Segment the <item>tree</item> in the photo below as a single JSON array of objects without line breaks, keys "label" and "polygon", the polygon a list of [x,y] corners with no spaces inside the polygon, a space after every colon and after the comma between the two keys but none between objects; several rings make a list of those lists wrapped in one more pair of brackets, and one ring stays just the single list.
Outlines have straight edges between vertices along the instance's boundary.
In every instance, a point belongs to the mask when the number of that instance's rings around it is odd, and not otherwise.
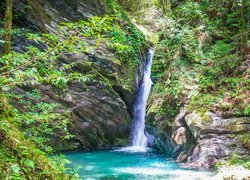
[{"label": "tree", "polygon": [[247,55],[248,51],[248,43],[249,25],[249,21],[247,22],[248,17],[249,19],[248,14],[250,9],[249,7],[250,3],[246,0],[242,0],[241,3],[238,3],[240,13],[240,17],[239,30],[241,38],[241,50],[244,55]]},{"label": "tree", "polygon": [[12,11],[13,1],[11,0],[6,0],[6,4],[5,19],[4,29],[5,35],[3,36],[5,36],[4,53],[4,54],[8,54],[11,50],[11,38],[12,22]]},{"label": "tree", "polygon": [[171,13],[171,1],[169,0],[159,0],[159,2],[163,11],[163,13],[167,15]]}]

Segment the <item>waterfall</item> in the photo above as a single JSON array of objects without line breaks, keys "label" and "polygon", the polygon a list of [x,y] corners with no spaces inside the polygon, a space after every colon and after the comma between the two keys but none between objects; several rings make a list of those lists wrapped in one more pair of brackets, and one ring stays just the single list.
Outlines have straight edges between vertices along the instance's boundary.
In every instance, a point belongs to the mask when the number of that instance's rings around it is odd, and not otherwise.
[{"label": "waterfall", "polygon": [[149,50],[147,57],[146,64],[144,68],[143,77],[139,89],[138,89],[134,104],[134,110],[132,138],[132,144],[133,146],[144,147],[144,149],[147,145],[147,137],[146,137],[144,132],[145,128],[145,121],[146,109],[147,101],[151,88],[152,84],[151,75],[151,67],[153,59],[153,50]]},{"label": "waterfall", "polygon": [[135,152],[146,152],[147,150],[147,145],[148,141],[146,136],[144,132],[145,128],[145,120],[146,110],[147,100],[151,89],[152,83],[150,76],[151,74],[151,67],[153,59],[153,55],[154,51],[153,50],[149,50],[147,55],[146,64],[144,67],[143,74],[143,78],[141,81],[138,91],[137,91],[135,100],[134,105],[133,119],[132,134],[132,146],[126,147],[116,150],[114,151],[118,151]]}]

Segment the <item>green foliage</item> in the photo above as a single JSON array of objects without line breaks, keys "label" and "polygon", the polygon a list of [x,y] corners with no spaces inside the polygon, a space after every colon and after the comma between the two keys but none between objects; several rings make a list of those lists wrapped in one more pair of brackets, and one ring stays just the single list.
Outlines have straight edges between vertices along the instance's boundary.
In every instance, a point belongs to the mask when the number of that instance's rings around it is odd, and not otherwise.
[{"label": "green foliage", "polygon": [[207,20],[206,16],[201,9],[200,3],[191,1],[186,1],[185,3],[180,6],[177,7],[174,12],[177,16],[179,22],[185,24],[194,25],[203,24]]},{"label": "green foliage", "polygon": [[[242,57],[235,53],[234,54],[235,50],[232,44],[225,43],[224,41],[217,41],[214,45],[208,48],[204,52],[203,64],[205,65],[201,70],[202,73],[199,77],[199,93],[193,97],[190,103],[190,107],[193,109],[202,106],[209,107],[213,110],[228,111],[233,111],[236,115],[241,116],[245,114],[244,111],[249,102],[248,95],[249,80],[245,79],[242,75],[240,71],[238,72],[236,71],[242,62]],[[227,92],[227,94],[224,93]]]},{"label": "green foliage", "polygon": [[[81,36],[94,38],[97,47],[105,43],[110,49],[114,51],[118,58],[113,59],[113,62],[122,66],[126,66],[130,67],[128,72],[125,77],[119,78],[118,80],[124,88],[130,87],[133,82],[133,73],[137,67],[140,61],[140,56],[141,48],[146,47],[146,42],[145,37],[134,25],[130,23],[125,20],[121,19],[119,14],[115,15],[107,15],[100,17],[95,16],[91,18],[87,21],[82,21],[78,23],[63,23],[64,27],[63,28],[65,32],[73,31],[77,33],[77,34]],[[107,80],[103,79],[103,84],[110,84]],[[95,73],[99,73],[95,71]]]},{"label": "green foliage", "polygon": [[205,53],[207,54],[204,54],[205,57],[203,62],[209,65],[209,68],[208,66],[204,68],[204,76],[211,76],[217,79],[223,75],[229,75],[240,65],[241,61],[241,57],[236,54],[233,54],[231,53],[235,51],[234,47],[231,46],[233,45],[224,42],[224,41],[219,40],[206,52]]},{"label": "green foliage", "polygon": [[0,177],[2,179],[32,179],[35,177],[42,179],[48,179],[46,178],[55,179],[69,179],[69,176],[68,176],[56,169],[52,161],[45,156],[45,153],[38,149],[30,140],[26,138],[25,134],[24,134],[16,128],[15,129],[16,122],[9,118],[10,117],[1,116],[0,132],[4,135],[4,139],[1,143],[0,150],[0,172],[1,170]]},{"label": "green foliage", "polygon": [[[57,133],[61,133],[62,137],[61,141],[67,140],[73,137],[69,132],[68,128],[71,118],[69,112],[60,113],[56,111],[59,105],[49,102],[45,102],[37,90],[32,91],[25,94],[17,94],[13,89],[14,87],[30,85],[35,86],[43,83],[50,84],[55,87],[61,88],[65,90],[68,82],[75,80],[86,82],[95,75],[90,73],[85,75],[72,70],[75,64],[60,63],[59,58],[62,54],[71,52],[80,53],[84,52],[86,44],[83,44],[79,36],[71,36],[67,34],[52,35],[46,34],[41,35],[37,34],[28,34],[28,38],[34,40],[38,45],[42,43],[47,47],[44,49],[39,49],[33,46],[27,47],[26,52],[21,53],[13,52],[0,58],[1,65],[0,84],[5,97],[14,104],[18,101],[22,109],[20,110],[10,107],[4,98],[1,99],[1,124],[0,131],[5,137],[3,143],[1,143],[1,163],[0,170],[4,173],[0,175],[0,178],[19,179],[25,178],[28,179],[36,178],[45,179],[69,179],[69,176],[65,175],[66,169],[56,169],[57,163],[49,159],[45,154],[54,152],[51,146],[51,138]],[[65,167],[61,163],[60,167]],[[26,33],[28,31],[19,31]],[[24,34],[20,34],[22,37]]]},{"label": "green foliage", "polygon": [[[32,85],[44,83],[50,83],[55,86],[62,88],[66,86],[69,81],[75,80],[84,81],[88,81],[92,74],[85,75],[81,74],[76,75],[75,76],[76,72],[70,71],[74,64],[63,64],[59,69],[59,58],[62,53],[72,51],[72,48],[76,52],[83,52],[83,47],[79,47],[78,42],[80,43],[82,41],[77,37],[63,37],[63,39],[59,39],[57,36],[44,34],[43,36],[33,34],[29,34],[29,38],[33,40],[41,42],[47,45],[48,47],[46,50],[42,51],[35,47],[30,46],[25,53],[11,52],[10,54],[0,57],[0,61],[2,64],[1,78],[0,83],[2,90],[6,91],[17,85],[23,85],[32,84]],[[67,69],[69,72],[65,73]]]},{"label": "green foliage", "polygon": [[246,108],[244,110],[244,115],[249,116],[250,114],[250,104],[248,104]]},{"label": "green foliage", "polygon": [[101,41],[105,41],[107,45],[111,48],[115,50],[115,52],[118,56],[124,63],[128,63],[132,67],[137,66],[139,59],[140,48],[145,45],[145,37],[135,26],[124,21],[115,15],[106,15],[102,17],[95,16],[91,18],[87,21],[82,21],[78,23],[64,23],[67,27],[86,37],[96,38],[96,45],[99,46]]},{"label": "green foliage", "polygon": [[163,95],[162,99],[164,100],[160,108],[157,110],[159,114],[166,114],[168,118],[171,118],[175,116],[178,112],[180,105],[180,100],[182,97],[182,86],[178,80],[178,79],[173,78],[171,81],[171,83],[166,86],[165,87],[164,89],[161,87],[156,86],[156,91],[160,91],[161,95],[162,93]]},{"label": "green foliage", "polygon": [[[184,83],[187,84],[193,79],[193,75],[191,74],[195,71],[191,69],[188,69],[189,62],[184,59],[179,58],[172,61],[170,66],[168,67],[168,71],[172,71],[168,75],[166,72],[159,78],[158,83],[154,86],[154,93],[155,93],[163,100],[161,105],[160,105],[156,111],[157,114],[166,116],[166,118],[170,119],[175,117],[179,111],[180,106],[181,108],[183,97],[184,99],[187,95],[184,88]],[[174,68],[178,66],[178,71]]]},{"label": "green foliage", "polygon": [[[55,141],[67,141],[74,137],[69,131],[69,127],[72,118],[69,112],[56,103],[46,101],[46,99],[36,88],[42,85],[51,85],[53,89],[58,88],[63,92],[67,91],[68,84],[73,81],[77,80],[82,82],[95,81],[112,89],[113,83],[107,76],[115,77],[124,86],[131,88],[131,84],[133,79],[133,73],[128,72],[125,77],[120,77],[116,74],[102,74],[101,70],[94,69],[91,63],[86,62],[90,68],[87,74],[78,73],[74,67],[80,62],[61,61],[62,57],[66,54],[95,54],[95,49],[104,45],[108,47],[116,56],[110,61],[120,66],[127,66],[129,71],[134,72],[139,62],[141,48],[146,45],[145,38],[143,34],[129,21],[127,15],[122,11],[117,3],[109,3],[117,15],[108,15],[101,17],[96,16],[87,20],[74,23],[62,23],[59,31],[55,34],[44,34],[32,33],[25,29],[15,29],[11,32],[15,38],[28,39],[32,41],[32,46],[26,48],[21,52],[12,52],[6,55],[0,57],[1,70],[0,75],[0,83],[2,96],[0,96],[0,117],[1,121],[0,126],[0,179],[67,179],[78,178],[74,170],[70,169],[66,169],[64,165],[69,162],[60,156],[52,158],[48,158],[48,154],[54,153],[53,146]],[[22,94],[16,90],[16,87],[26,87],[26,91]],[[4,34],[0,28],[0,37]],[[65,171],[72,175],[65,175]],[[0,45],[5,41],[0,41]],[[60,133],[60,137],[56,136]]]},{"label": "green foliage", "polygon": [[[158,113],[163,114],[170,117],[176,115],[172,109],[178,109],[180,105],[187,103],[189,110],[202,109],[211,110],[215,112],[221,111],[224,114],[233,114],[237,116],[246,116],[249,114],[248,110],[250,100],[249,97],[249,73],[242,71],[240,67],[244,61],[244,57],[239,49],[241,46],[238,39],[231,35],[239,33],[240,20],[242,16],[240,6],[237,2],[231,2],[227,1],[210,3],[212,2],[208,0],[203,2],[191,1],[172,1],[172,12],[171,17],[168,17],[168,24],[159,34],[159,40],[153,66],[153,77],[157,82],[154,93],[158,96],[164,99],[161,107]],[[243,8],[244,16],[248,14],[245,10],[250,4],[244,4],[241,8]],[[177,97],[177,103],[171,104],[173,97]]]},{"label": "green foliage", "polygon": [[[84,81],[89,81],[92,77],[96,76],[96,72],[94,71],[85,75],[72,71],[71,68],[74,67],[74,63],[68,64],[62,64],[60,68],[58,68],[60,63],[60,56],[64,53],[72,53],[70,52],[79,53],[88,52],[93,53],[91,49],[95,48],[84,41],[84,38],[93,38],[96,42],[96,47],[100,46],[101,43],[106,42],[109,48],[113,49],[124,66],[130,66],[132,71],[137,67],[139,60],[140,47],[145,46],[145,36],[134,26],[125,21],[121,22],[127,25],[122,27],[118,17],[113,15],[107,15],[103,17],[93,17],[87,21],[83,21],[76,23],[64,23],[59,34],[55,35],[49,34],[45,34],[41,35],[37,34],[28,34],[28,38],[34,40],[37,44],[42,43],[47,45],[47,49],[41,50],[33,46],[29,47],[25,53],[21,53],[13,52],[5,56],[1,57],[0,61],[3,65],[2,71],[1,75],[6,78],[2,78],[0,83],[3,90],[7,90],[16,85],[20,85],[48,83],[61,88],[65,88],[68,83],[74,80]],[[132,76],[128,81],[132,82]],[[103,80],[105,85],[107,81]]]},{"label": "green foliage", "polygon": [[228,164],[231,165],[237,165],[242,166],[248,169],[250,169],[250,159],[248,158],[239,158],[239,156],[235,154],[234,153],[228,161]]},{"label": "green foliage", "polygon": [[13,114],[13,118],[17,124],[18,122],[20,127],[22,127],[23,131],[31,141],[33,141],[39,148],[48,153],[52,153],[53,149],[51,146],[51,139],[55,134],[60,132],[63,136],[61,137],[60,142],[65,140],[70,139],[74,136],[69,133],[68,127],[71,119],[70,112],[59,113],[53,112],[57,109],[57,104],[53,104],[44,102],[37,103],[36,105],[32,105],[32,102],[24,102],[19,104],[24,105],[22,113],[16,110]]},{"label": "green foliage", "polygon": [[[1,110],[0,117],[1,121],[0,126],[0,144],[1,142],[0,151],[0,179],[31,179],[35,178],[44,179],[70,179],[70,176],[65,175],[66,169],[57,169],[58,166],[64,167],[65,161],[55,161],[48,158],[45,152],[51,153],[53,149],[49,146],[50,136],[58,130],[64,133],[66,139],[72,137],[68,131],[69,115],[56,113],[53,112],[56,106],[55,104],[49,104],[41,101],[41,102],[33,105],[31,101],[35,101],[39,102],[41,98],[41,94],[36,90],[20,95],[11,92],[10,94],[0,95],[0,104]],[[10,101],[16,102],[18,100],[20,105],[24,106],[22,112],[9,105],[6,100],[7,96]]]},{"label": "green foliage", "polygon": [[146,8],[148,4],[148,1],[146,0],[136,0],[138,1],[130,0],[117,0],[118,4],[124,8],[122,9],[124,9],[129,12],[135,14],[140,14],[140,12],[144,10],[145,8],[146,10],[145,6]]}]

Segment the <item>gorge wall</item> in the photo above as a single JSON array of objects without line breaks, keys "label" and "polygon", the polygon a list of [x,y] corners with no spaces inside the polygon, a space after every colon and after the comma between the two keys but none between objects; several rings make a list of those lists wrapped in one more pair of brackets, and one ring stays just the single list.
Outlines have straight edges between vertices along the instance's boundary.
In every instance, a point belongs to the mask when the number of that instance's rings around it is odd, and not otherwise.
[{"label": "gorge wall", "polygon": [[[212,3],[191,1],[174,2],[162,12],[159,7],[148,5],[140,20],[143,27],[147,27],[158,38],[150,37],[156,41],[156,49],[152,72],[154,84],[153,90],[150,96],[146,124],[146,131],[150,139],[158,149],[188,166],[195,167],[209,168],[214,166],[216,162],[228,160],[235,154],[244,159],[249,157],[249,132],[250,128],[249,107],[249,51],[242,53],[238,44],[232,37],[237,31],[229,22],[234,22],[224,11],[224,5],[230,10],[238,6],[226,2],[221,9],[214,8]],[[127,17],[116,20],[123,31],[119,32],[125,37],[118,39],[130,47],[120,46],[120,42],[114,42],[113,47],[108,46],[107,39],[98,40],[90,36],[99,36],[99,32],[81,38],[82,42],[86,43],[88,48],[85,53],[63,52],[59,57],[58,70],[62,64],[72,66],[70,70],[84,75],[93,73],[98,74],[85,82],[74,80],[65,84],[67,88],[61,89],[48,83],[37,85],[16,86],[12,92],[13,96],[10,99],[11,104],[21,112],[26,112],[25,107],[43,102],[57,105],[52,114],[64,114],[70,121],[67,126],[73,136],[68,139],[64,138],[65,132],[59,129],[51,135],[49,143],[55,150],[91,149],[96,148],[127,145],[129,140],[132,108],[135,93],[141,78],[147,49],[145,42],[138,45],[131,35],[138,39],[144,35],[136,29],[130,19]],[[17,15],[14,21],[14,27],[22,27],[38,34],[47,33],[55,35],[62,31],[59,27],[62,22],[70,23],[96,16],[105,17],[99,21],[111,18],[117,12],[122,12],[121,8],[117,10],[109,1],[73,0],[13,0],[14,10]],[[20,35],[15,35],[13,39],[13,50],[20,52],[25,52],[27,47],[35,43]],[[28,93],[37,89],[42,98],[37,99]],[[19,98],[20,94],[32,104],[22,104]],[[69,30],[68,35],[75,36],[80,32]],[[35,46],[43,50],[48,48],[42,43]],[[121,52],[126,51],[125,61],[121,61]],[[137,62],[129,63],[135,54]],[[1,0],[1,17],[3,17],[3,4]],[[42,125],[36,122],[28,127]],[[26,134],[32,138],[32,130]],[[189,13],[190,8],[194,13]],[[123,18],[125,13],[120,13]],[[135,52],[133,48],[138,48]],[[57,116],[53,117],[58,120]]]},{"label": "gorge wall", "polygon": [[[50,84],[18,86],[11,92],[16,95],[24,95],[24,99],[32,101],[32,104],[41,103],[58,104],[53,113],[58,113],[63,114],[67,112],[70,122],[68,126],[73,137],[68,140],[63,139],[65,133],[59,129],[51,137],[49,144],[56,150],[61,151],[77,149],[90,149],[95,148],[126,145],[129,141],[133,102],[145,61],[147,48],[145,44],[141,46],[136,58],[140,62],[132,65],[125,62],[117,63],[120,57],[113,49],[107,46],[105,42],[100,42],[98,46],[85,53],[64,52],[60,56],[60,62],[58,68],[63,64],[73,65],[71,70],[83,74],[87,74],[94,71],[99,75],[86,82],[75,80],[67,84],[64,90],[56,87]],[[114,9],[105,1],[89,1],[45,0],[41,0],[35,1],[31,0],[13,1],[14,10],[18,15],[17,19],[14,19],[14,26],[27,28],[34,32],[56,34],[60,31],[59,27],[60,23],[65,22],[67,23],[76,22],[95,16],[111,15]],[[13,49],[19,52],[23,52],[27,46],[33,45],[33,42],[21,36],[14,36]],[[25,111],[24,104],[18,103],[18,98],[12,98],[12,104],[20,111]],[[97,44],[96,40],[90,37],[86,37],[81,40],[89,45],[89,47],[93,47]],[[38,89],[41,98],[37,100],[26,94],[33,91],[34,89]],[[37,48],[44,49],[44,45],[40,44]],[[124,21],[123,24],[133,24]],[[129,29],[126,33],[130,34]]]},{"label": "gorge wall", "polygon": [[[250,128],[249,105],[250,100],[249,95],[249,45],[247,53],[240,49],[241,43],[232,38],[234,35],[239,33],[239,29],[232,30],[232,25],[229,21],[239,22],[239,17],[234,16],[231,19],[227,14],[230,8],[236,10],[237,5],[229,2],[213,4],[209,2],[186,1],[176,2],[172,1],[165,8],[165,13],[160,9],[152,7],[148,9],[142,19],[147,28],[157,34],[158,38],[152,72],[154,84],[152,92],[149,99],[146,124],[146,130],[152,140],[161,151],[181,162],[186,166],[198,168],[210,168],[215,166],[216,164],[228,162],[232,163],[243,162],[249,162],[249,132]],[[224,33],[226,29],[231,29],[229,34]],[[215,24],[211,30],[211,24]],[[246,17],[250,15],[245,13]],[[195,10],[197,13],[192,14]]]}]

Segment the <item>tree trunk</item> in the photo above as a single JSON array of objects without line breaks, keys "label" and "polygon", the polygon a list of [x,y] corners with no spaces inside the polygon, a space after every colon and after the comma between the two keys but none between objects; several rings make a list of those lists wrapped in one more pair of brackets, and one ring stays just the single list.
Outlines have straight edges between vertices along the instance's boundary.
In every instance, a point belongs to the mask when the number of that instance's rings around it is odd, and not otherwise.
[{"label": "tree trunk", "polygon": [[240,8],[240,24],[239,29],[241,36],[241,50],[244,56],[245,55],[248,53],[248,40],[249,28],[248,30],[249,25],[246,19],[245,14],[246,13],[249,11],[249,5],[250,3],[246,1],[248,0],[243,0],[242,3],[241,7]]},{"label": "tree trunk", "polygon": [[4,53],[4,54],[8,54],[11,50],[11,37],[12,21],[12,2],[13,4],[12,0],[6,0],[6,4],[5,19],[4,29],[5,35]]},{"label": "tree trunk", "polygon": [[161,0],[159,1],[160,3],[164,14],[167,15],[171,14],[171,1],[169,0]]}]

